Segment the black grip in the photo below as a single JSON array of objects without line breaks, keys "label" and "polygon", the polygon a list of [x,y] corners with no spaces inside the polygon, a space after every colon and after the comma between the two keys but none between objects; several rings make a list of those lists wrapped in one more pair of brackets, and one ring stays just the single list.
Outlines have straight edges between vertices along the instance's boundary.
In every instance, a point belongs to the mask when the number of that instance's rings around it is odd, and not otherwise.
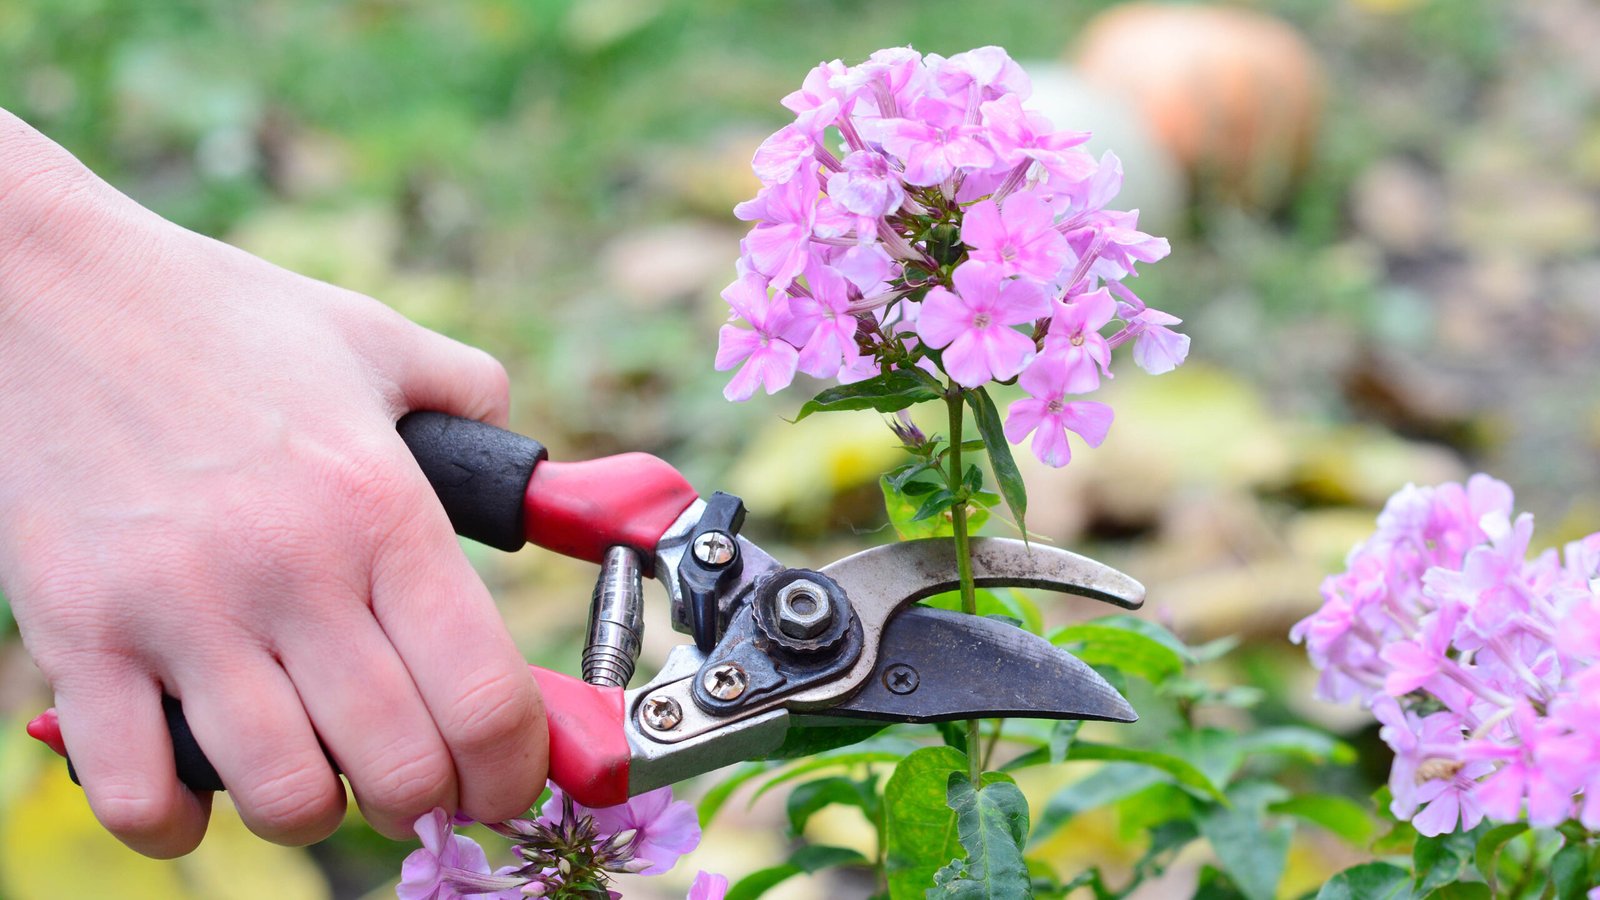
[{"label": "black grip", "polygon": [[477,421],[435,412],[410,412],[398,422],[397,429],[436,492],[457,534],[502,550],[514,551],[525,545],[524,497],[535,466],[548,456],[544,446],[530,438]]},{"label": "black grip", "polygon": [[[179,700],[169,696],[163,696],[162,705],[173,747],[177,772],[180,781],[194,791],[221,791],[226,789],[219,775],[198,744],[186,720]],[[68,772],[74,783],[81,783],[69,757],[68,761]]]}]

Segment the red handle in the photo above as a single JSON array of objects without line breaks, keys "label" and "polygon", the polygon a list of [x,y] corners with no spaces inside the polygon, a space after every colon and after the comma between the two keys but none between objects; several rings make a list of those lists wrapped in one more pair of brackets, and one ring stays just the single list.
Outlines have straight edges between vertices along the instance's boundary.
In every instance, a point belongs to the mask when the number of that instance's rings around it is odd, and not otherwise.
[{"label": "red handle", "polygon": [[[596,686],[566,675],[530,666],[543,696],[549,729],[550,779],[581,804],[593,808],[619,805],[629,798],[629,765],[631,754],[625,732],[624,693],[621,687]],[[180,711],[168,714],[180,779],[198,790],[218,789],[220,781],[198,747]],[[56,710],[51,708],[27,724],[27,733],[64,757],[67,753]]]},{"label": "red handle", "polygon": [[630,453],[579,462],[540,462],[534,469],[525,494],[525,525],[527,541],[565,555],[600,564],[608,548],[621,544],[639,551],[650,566],[661,537],[699,495],[672,465],[645,453]]}]

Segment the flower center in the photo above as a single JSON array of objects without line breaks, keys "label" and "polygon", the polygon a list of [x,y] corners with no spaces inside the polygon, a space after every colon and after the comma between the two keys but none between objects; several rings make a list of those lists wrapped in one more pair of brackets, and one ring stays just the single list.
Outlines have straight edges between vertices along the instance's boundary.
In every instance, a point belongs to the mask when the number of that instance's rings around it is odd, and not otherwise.
[{"label": "flower center", "polygon": [[991,324],[991,318],[988,313],[980,312],[975,315],[972,321],[973,327],[979,329],[988,328]]},{"label": "flower center", "polygon": [[1086,340],[1082,333],[1077,333],[1071,339],[1071,344],[1074,346],[1082,346]]},{"label": "flower center", "polygon": [[1046,407],[1047,413],[1054,415],[1062,412],[1064,408],[1064,402],[1059,398],[1049,401]]}]

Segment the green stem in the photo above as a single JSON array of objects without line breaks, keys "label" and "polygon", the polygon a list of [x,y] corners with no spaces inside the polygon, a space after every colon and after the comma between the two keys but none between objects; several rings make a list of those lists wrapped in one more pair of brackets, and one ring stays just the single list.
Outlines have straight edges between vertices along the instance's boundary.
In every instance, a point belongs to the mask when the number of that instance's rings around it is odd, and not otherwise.
[{"label": "green stem", "polygon": [[[949,412],[950,446],[947,482],[949,490],[957,496],[957,501],[951,508],[951,512],[963,611],[969,615],[976,615],[975,585],[972,572],[967,517],[967,498],[962,495],[963,479],[962,456],[962,426],[964,406],[964,393],[960,387],[952,383],[945,395]],[[978,784],[981,772],[979,721],[971,718],[967,723],[967,751],[970,779],[975,788]]]}]

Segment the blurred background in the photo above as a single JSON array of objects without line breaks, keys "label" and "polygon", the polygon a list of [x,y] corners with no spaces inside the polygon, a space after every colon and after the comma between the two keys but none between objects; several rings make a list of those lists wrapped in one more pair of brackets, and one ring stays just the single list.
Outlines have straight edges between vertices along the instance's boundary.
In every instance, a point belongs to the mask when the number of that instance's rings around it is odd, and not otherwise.
[{"label": "blurred background", "polygon": [[[0,103],[67,147],[108,180],[160,214],[301,272],[376,296],[424,324],[493,351],[513,373],[516,425],[568,459],[643,449],[676,463],[698,487],[743,494],[757,538],[801,565],[889,539],[874,478],[897,461],[893,440],[876,415],[839,414],[785,423],[817,384],[742,405],[726,404],[711,360],[741,232],[729,209],[755,192],[749,154],[787,115],[777,102],[821,59],[856,62],[885,45],[948,53],[1001,44],[1035,76],[1035,106],[1125,159],[1124,202],[1175,249],[1135,286],[1150,304],[1182,316],[1194,345],[1188,366],[1156,379],[1131,368],[1107,390],[1119,416],[1107,446],[1058,471],[1029,468],[1031,527],[1127,570],[1150,587],[1149,613],[1193,641],[1237,633],[1244,645],[1214,677],[1262,689],[1258,724],[1311,721],[1341,732],[1363,750],[1363,764],[1332,777],[1363,798],[1385,777],[1388,758],[1361,714],[1311,700],[1312,673],[1285,635],[1394,489],[1488,471],[1514,484],[1545,546],[1600,528],[1600,395],[1592,389],[1600,352],[1600,7],[1587,0],[1268,0],[1217,6],[962,0],[557,0],[158,2],[0,0]],[[327,843],[297,851],[257,842],[223,809],[199,853],[171,864],[138,859],[99,831],[60,765],[22,736],[22,723],[49,699],[0,605],[0,898],[348,898],[389,896],[408,846],[387,843],[353,820]],[[531,661],[575,672],[594,569],[533,550],[512,556],[469,547]],[[719,816],[700,851],[669,877],[627,886],[629,897],[680,896],[697,867],[738,876],[781,861],[789,845],[779,797],[746,804],[742,793]],[[1035,851],[1059,867],[1137,856],[1139,840],[1090,817]],[[1284,895],[1298,895],[1353,859],[1350,850],[1307,839],[1294,846]],[[852,812],[818,817],[808,829],[837,844],[872,838]],[[854,896],[852,885],[801,878],[772,897]],[[658,605],[650,621],[648,659],[677,641]],[[1061,622],[1098,611],[1061,600],[1045,608]],[[1060,784],[1025,784],[1038,802]]]}]

